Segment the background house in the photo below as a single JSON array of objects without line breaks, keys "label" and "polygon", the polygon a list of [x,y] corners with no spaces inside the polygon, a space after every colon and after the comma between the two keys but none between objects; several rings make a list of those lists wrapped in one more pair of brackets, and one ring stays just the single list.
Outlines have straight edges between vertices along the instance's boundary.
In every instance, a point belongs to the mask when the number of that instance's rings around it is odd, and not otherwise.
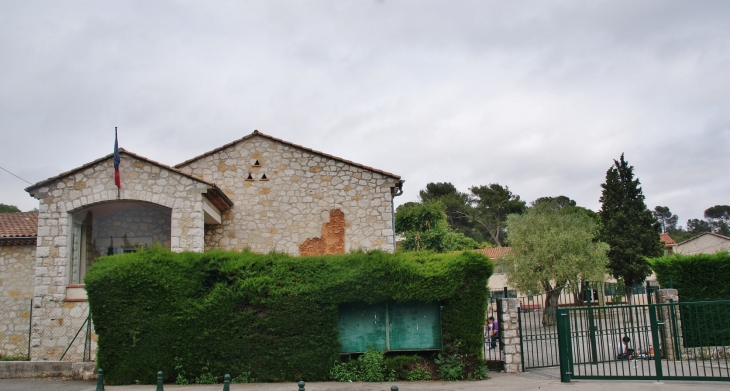
[{"label": "background house", "polygon": [[710,232],[707,232],[677,244],[676,253],[685,255],[704,254],[713,254],[719,251],[730,251],[730,238],[722,235]]},{"label": "background house", "polygon": [[661,233],[660,236],[660,241],[664,246],[664,255],[672,255],[676,253],[677,251],[677,243],[666,233]]}]

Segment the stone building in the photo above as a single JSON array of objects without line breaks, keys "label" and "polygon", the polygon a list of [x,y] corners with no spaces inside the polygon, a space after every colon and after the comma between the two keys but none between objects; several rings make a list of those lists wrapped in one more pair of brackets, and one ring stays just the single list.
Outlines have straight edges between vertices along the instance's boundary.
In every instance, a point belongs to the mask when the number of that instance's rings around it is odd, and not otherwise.
[{"label": "stone building", "polygon": [[676,253],[684,255],[708,254],[712,254],[723,251],[730,251],[730,238],[722,235],[710,232],[707,232],[684,241],[680,243],[676,246]]},{"label": "stone building", "polygon": [[0,213],[0,357],[22,358],[27,357],[31,309],[30,305],[34,292],[35,258],[38,212],[20,212],[18,213]]},{"label": "stone building", "polygon": [[121,189],[114,186],[112,154],[30,186],[26,190],[39,201],[36,238],[24,249],[1,245],[0,268],[11,259],[33,259],[34,266],[26,268],[22,277],[3,273],[1,283],[7,285],[7,279],[33,281],[24,285],[32,292],[33,302],[30,336],[31,360],[57,360],[66,353],[66,359],[79,359],[95,349],[94,335],[90,332],[72,343],[73,336],[87,324],[88,308],[83,282],[86,270],[99,256],[128,252],[157,243],[176,251],[201,251],[217,248],[232,250],[248,248],[256,252],[280,251],[295,255],[318,255],[343,253],[354,249],[394,251],[393,198],[401,194],[403,182],[399,176],[342,159],[254,131],[245,137],[172,167],[120,149]]}]

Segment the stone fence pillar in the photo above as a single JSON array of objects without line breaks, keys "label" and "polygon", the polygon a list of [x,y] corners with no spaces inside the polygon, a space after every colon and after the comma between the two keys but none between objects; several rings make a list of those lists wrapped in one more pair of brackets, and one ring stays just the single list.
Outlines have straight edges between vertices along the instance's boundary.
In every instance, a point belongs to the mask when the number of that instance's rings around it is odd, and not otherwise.
[{"label": "stone fence pillar", "polygon": [[520,340],[520,333],[518,321],[518,313],[520,306],[520,301],[516,298],[509,298],[505,299],[500,299],[500,303],[501,313],[498,314],[499,326],[501,334],[501,342],[503,346],[504,371],[508,373],[516,373],[522,371],[522,354]]},{"label": "stone fence pillar", "polygon": [[[678,306],[661,306],[658,314],[664,322],[663,326],[665,339],[662,343],[662,347],[665,351],[667,360],[680,360],[683,343],[680,312]],[[657,304],[676,303],[680,302],[677,289],[659,289]],[[659,354],[659,347],[654,347],[655,354]]]}]

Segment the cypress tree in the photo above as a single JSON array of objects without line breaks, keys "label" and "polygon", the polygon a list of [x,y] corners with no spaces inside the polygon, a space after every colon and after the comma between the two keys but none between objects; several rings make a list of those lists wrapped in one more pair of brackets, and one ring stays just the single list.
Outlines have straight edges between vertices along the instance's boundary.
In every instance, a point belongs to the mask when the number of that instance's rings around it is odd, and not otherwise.
[{"label": "cypress tree", "polygon": [[628,165],[622,153],[619,161],[614,160],[614,165],[606,172],[606,182],[600,186],[603,188],[601,199],[602,207],[599,213],[602,224],[600,236],[600,240],[609,244],[610,248],[608,254],[609,262],[608,267],[614,277],[623,281],[628,288],[641,283],[652,273],[647,258],[661,256],[664,250],[660,241],[661,226],[646,206],[639,180],[634,178],[633,167]]}]

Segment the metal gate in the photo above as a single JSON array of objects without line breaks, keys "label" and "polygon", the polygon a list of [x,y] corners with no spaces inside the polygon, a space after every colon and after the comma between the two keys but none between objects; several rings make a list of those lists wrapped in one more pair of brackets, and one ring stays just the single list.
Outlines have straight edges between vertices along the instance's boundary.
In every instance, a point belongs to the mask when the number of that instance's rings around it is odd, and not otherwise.
[{"label": "metal gate", "polygon": [[706,380],[730,381],[730,301],[674,303],[570,308],[557,309],[557,321],[561,381],[568,382],[573,379]]},{"label": "metal gate", "polygon": [[558,336],[556,312],[556,308],[571,308],[626,304],[631,296],[631,304],[644,304],[651,303],[652,297],[659,287],[655,282],[649,282],[644,286],[638,286],[626,288],[613,283],[597,282],[587,282],[580,284],[569,284],[541,294],[520,298],[520,315],[518,319],[519,323],[522,353],[522,370],[545,367],[559,366]]}]

